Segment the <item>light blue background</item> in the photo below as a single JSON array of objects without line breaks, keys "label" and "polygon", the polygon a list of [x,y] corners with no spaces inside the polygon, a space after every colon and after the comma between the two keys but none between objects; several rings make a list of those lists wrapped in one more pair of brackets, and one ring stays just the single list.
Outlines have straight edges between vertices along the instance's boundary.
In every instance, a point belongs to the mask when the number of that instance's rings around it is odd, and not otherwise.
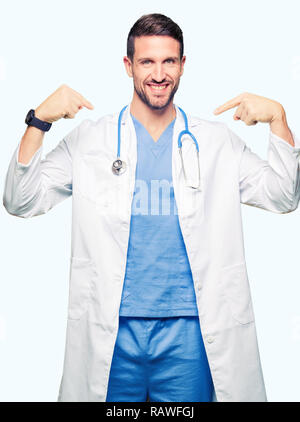
[{"label": "light blue background", "polygon": [[[64,82],[78,91],[95,105],[94,111],[82,109],[74,119],[57,121],[45,136],[43,155],[55,147],[62,138],[85,118],[97,119],[105,114],[117,111],[130,102],[132,95],[132,80],[126,75],[122,59],[126,52],[126,38],[131,27],[142,14],[157,12],[166,14],[181,26],[184,34],[186,60],[185,71],[174,101],[187,112],[206,119],[222,121],[243,138],[251,149],[263,158],[267,157],[269,126],[260,124],[252,128],[233,120],[234,109],[217,117],[211,113],[220,104],[245,91],[265,96],[279,101],[285,108],[290,128],[300,136],[300,47],[299,6],[296,0],[204,1],[151,0],[133,0],[126,2],[112,0],[108,2],[87,0],[18,1],[2,2],[0,14],[0,86],[1,192],[10,159],[26,128],[24,121],[27,110],[36,107]],[[69,266],[71,239],[71,199],[52,209],[47,215],[25,220],[9,215],[4,208],[0,208],[1,220],[0,326],[0,401],[56,401],[63,363],[67,310]],[[246,257],[254,307],[263,369],[269,401],[299,401],[300,356],[300,310],[299,253],[300,209],[285,216],[252,207],[242,206]]]}]

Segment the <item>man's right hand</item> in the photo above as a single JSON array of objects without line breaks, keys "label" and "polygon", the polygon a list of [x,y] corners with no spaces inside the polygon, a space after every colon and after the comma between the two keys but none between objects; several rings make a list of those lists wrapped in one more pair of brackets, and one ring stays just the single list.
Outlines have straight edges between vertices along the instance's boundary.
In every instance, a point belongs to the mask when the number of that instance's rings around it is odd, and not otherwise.
[{"label": "man's right hand", "polygon": [[63,84],[55,91],[42,103],[35,109],[35,115],[38,119],[52,123],[62,118],[74,118],[76,114],[81,108],[85,107],[91,110],[95,107],[79,93],[71,88],[65,84]]}]

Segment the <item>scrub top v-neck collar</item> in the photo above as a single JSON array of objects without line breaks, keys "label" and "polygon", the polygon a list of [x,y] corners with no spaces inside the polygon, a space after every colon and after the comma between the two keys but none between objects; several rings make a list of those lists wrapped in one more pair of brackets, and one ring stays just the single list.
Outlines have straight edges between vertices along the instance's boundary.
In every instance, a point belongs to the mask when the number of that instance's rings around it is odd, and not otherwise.
[{"label": "scrub top v-neck collar", "polygon": [[131,116],[135,125],[139,127],[140,131],[144,132],[141,138],[142,142],[144,142],[147,147],[151,150],[155,157],[158,157],[160,154],[162,152],[172,139],[172,135],[173,127],[176,119],[175,117],[162,133],[157,141],[155,141],[148,131],[140,121],[138,120],[131,114]]}]

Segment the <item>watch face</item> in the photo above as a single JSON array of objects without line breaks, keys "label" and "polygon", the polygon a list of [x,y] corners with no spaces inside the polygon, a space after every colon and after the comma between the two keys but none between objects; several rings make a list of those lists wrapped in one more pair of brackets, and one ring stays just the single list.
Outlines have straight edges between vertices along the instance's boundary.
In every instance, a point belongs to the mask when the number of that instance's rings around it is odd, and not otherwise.
[{"label": "watch face", "polygon": [[31,109],[27,114],[25,121],[26,124],[29,124],[33,118],[34,116],[34,110]]}]

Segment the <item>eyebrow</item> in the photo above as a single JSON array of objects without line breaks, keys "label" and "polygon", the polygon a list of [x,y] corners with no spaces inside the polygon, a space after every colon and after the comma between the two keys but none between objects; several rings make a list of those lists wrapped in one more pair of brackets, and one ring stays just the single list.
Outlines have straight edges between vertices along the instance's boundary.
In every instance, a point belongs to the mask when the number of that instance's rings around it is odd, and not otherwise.
[{"label": "eyebrow", "polygon": [[[150,60],[152,61],[153,59],[149,57],[144,57],[139,59],[136,61],[141,62],[146,60]],[[164,61],[171,59],[175,61],[178,61],[179,60],[178,57],[174,56],[170,56],[172,57],[167,57]]]}]

